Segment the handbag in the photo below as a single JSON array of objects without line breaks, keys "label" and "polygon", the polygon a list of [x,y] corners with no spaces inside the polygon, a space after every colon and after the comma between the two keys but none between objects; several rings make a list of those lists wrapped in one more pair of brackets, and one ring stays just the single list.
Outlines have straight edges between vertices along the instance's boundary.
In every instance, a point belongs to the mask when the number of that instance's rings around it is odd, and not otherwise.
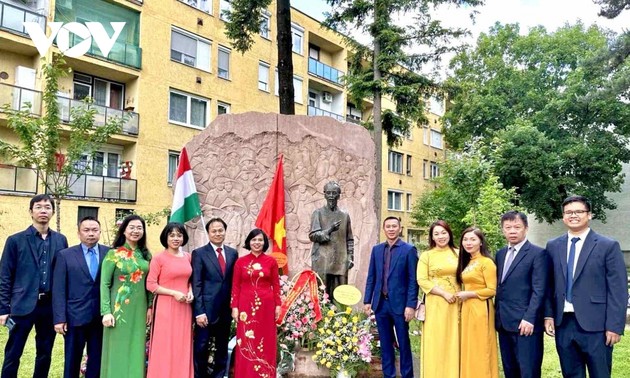
[{"label": "handbag", "polygon": [[422,299],[418,304],[415,311],[415,318],[420,321],[424,321],[425,320],[426,310],[424,302],[424,298],[422,298]]}]

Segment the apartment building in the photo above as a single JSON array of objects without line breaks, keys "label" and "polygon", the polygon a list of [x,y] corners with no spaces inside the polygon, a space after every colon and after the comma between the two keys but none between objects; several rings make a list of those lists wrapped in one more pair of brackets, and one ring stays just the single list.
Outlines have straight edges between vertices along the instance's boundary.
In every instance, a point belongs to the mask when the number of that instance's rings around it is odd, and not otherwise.
[{"label": "apartment building", "polygon": [[[143,213],[155,212],[171,205],[173,177],[181,147],[220,114],[252,111],[278,112],[278,88],[275,1],[263,18],[260,32],[251,50],[243,55],[234,51],[224,33],[224,11],[231,6],[228,0],[35,0],[0,0],[0,104],[7,104],[16,109],[28,102],[34,115],[42,116],[42,91],[41,56],[26,32],[22,21],[38,22],[43,28],[51,22],[101,22],[110,36],[109,22],[126,22],[106,59],[93,42],[87,54],[76,58],[65,57],[72,73],[60,80],[58,94],[62,123],[69,121],[71,107],[80,106],[84,97],[91,96],[98,111],[97,125],[125,112],[130,116],[121,133],[113,136],[93,157],[85,156],[85,163],[92,167],[90,174],[81,177],[73,187],[73,197],[62,202],[62,231],[75,243],[74,229],[77,220],[86,215],[98,216],[107,232],[117,219],[133,210]],[[293,8],[292,15],[293,55],[296,114],[332,117],[343,122],[356,122],[367,119],[371,113],[371,104],[366,100],[362,111],[349,100],[341,79],[347,69],[348,50],[339,35],[322,27],[318,21]],[[412,205],[431,178],[439,174],[437,163],[445,156],[439,117],[443,112],[443,103],[430,99],[430,125],[414,129],[399,147],[383,151],[382,216],[395,215],[403,218],[404,238],[415,241],[422,231],[412,227],[409,215]],[[8,235],[24,228],[29,197],[44,190],[34,171],[0,160],[0,228],[0,248]],[[6,115],[0,113],[0,139],[18,144],[18,139],[7,126]],[[150,230],[150,247],[158,248],[158,227]],[[49,59],[57,49],[54,45],[46,54]],[[70,46],[80,43],[70,34]]]}]

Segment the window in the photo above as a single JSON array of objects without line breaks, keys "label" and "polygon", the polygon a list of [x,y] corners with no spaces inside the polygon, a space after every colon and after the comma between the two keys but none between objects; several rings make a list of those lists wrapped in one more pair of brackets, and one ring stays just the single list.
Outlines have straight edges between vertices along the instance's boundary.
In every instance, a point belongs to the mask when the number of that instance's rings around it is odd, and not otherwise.
[{"label": "window", "polygon": [[425,145],[429,145],[430,135],[430,129],[427,127],[423,127],[423,142]]},{"label": "window", "polygon": [[227,47],[219,46],[218,55],[218,77],[225,79],[229,79],[229,71],[230,67],[229,63],[230,57],[230,51]]},{"label": "window", "polygon": [[266,63],[262,62],[259,62],[258,73],[258,89],[265,91],[265,92],[269,92],[269,70],[270,66]]},{"label": "window", "polygon": [[120,146],[105,144],[92,154],[94,155],[83,154],[78,162],[75,164],[75,168],[85,170],[85,173],[96,176],[115,177],[120,177],[120,171],[119,166],[121,162],[121,157],[123,148]]},{"label": "window", "polygon": [[412,157],[411,155],[407,155],[406,158],[406,174],[409,176],[413,175],[412,174],[412,167],[411,169],[412,163]]},{"label": "window", "polygon": [[180,153],[175,151],[169,151],[168,154],[168,163],[167,182],[170,187],[173,183],[179,163],[179,161]]},{"label": "window", "polygon": [[309,44],[309,57],[319,61],[320,57],[320,48],[316,46]]},{"label": "window", "polygon": [[402,199],[403,193],[395,191],[389,190],[388,191],[388,210],[401,211],[402,211]]},{"label": "window", "polygon": [[98,219],[98,213],[99,209],[98,207],[78,206],[77,219],[77,224],[84,218],[88,216],[95,217],[93,218]]},{"label": "window", "polygon": [[402,174],[402,172],[403,154],[397,152],[391,151],[389,151],[388,156],[388,170],[391,172],[398,173]]},{"label": "window", "polygon": [[207,124],[209,104],[209,100],[187,94],[172,89],[170,90],[169,113],[169,121],[186,126],[205,128]]},{"label": "window", "polygon": [[134,214],[134,210],[132,209],[116,208],[115,211],[115,218],[117,222],[122,221],[125,217],[129,215]]},{"label": "window", "polygon": [[443,147],[442,133],[438,131],[430,129],[430,145],[435,148],[442,149]]},{"label": "window", "polygon": [[225,114],[229,114],[231,105],[227,103],[221,102],[217,102],[217,111],[218,115]]},{"label": "window", "polygon": [[427,160],[423,160],[423,178],[426,179],[427,177],[427,168],[428,162]]},{"label": "window", "polygon": [[304,29],[298,25],[293,23],[292,24],[292,51],[298,54],[302,55],[303,47],[302,48],[304,33]]},{"label": "window", "polygon": [[270,39],[271,20],[271,16],[268,12],[264,11],[261,17],[260,32],[261,36],[266,39]]},{"label": "window", "polygon": [[430,165],[430,176],[431,178],[435,178],[439,176],[439,167],[437,163],[433,162],[431,162]]},{"label": "window", "polygon": [[211,14],[212,10],[212,1],[210,0],[179,0],[182,2],[198,9],[204,12]]},{"label": "window", "polygon": [[[301,104],[303,103],[303,98],[302,94],[303,86],[303,79],[300,77],[293,75],[294,97],[294,102]],[[279,85],[278,70],[276,67],[275,74],[275,95],[278,96],[279,94]]]},{"label": "window", "polygon": [[210,52],[211,42],[195,35],[182,30],[173,28],[171,32],[171,60],[181,63],[207,71],[210,71]]},{"label": "window", "polygon": [[123,109],[125,85],[121,83],[114,82],[94,77],[80,73],[74,73],[73,84],[73,99],[78,100],[82,100],[88,97],[92,97],[94,101],[94,104],[116,109]]},{"label": "window", "polygon": [[412,199],[412,194],[410,193],[406,193],[406,211],[411,211],[413,206]]},{"label": "window", "polygon": [[228,21],[229,19],[229,14],[227,13],[231,12],[231,1],[229,0],[220,0],[220,12],[219,16],[221,20]]},{"label": "window", "polygon": [[442,98],[434,97],[436,96],[431,96],[429,99],[429,106],[430,112],[439,116],[445,115],[444,114],[444,102]]},{"label": "window", "polygon": [[362,115],[362,114],[361,110],[357,108],[352,104],[347,104],[347,108],[346,113],[347,115],[347,119],[357,121],[361,121]]}]

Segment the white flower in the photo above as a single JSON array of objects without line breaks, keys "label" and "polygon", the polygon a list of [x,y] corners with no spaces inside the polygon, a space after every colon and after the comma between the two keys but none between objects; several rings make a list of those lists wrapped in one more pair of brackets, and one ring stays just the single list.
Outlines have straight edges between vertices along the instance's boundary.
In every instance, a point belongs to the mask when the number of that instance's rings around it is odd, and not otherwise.
[{"label": "white flower", "polygon": [[248,330],[245,332],[245,336],[248,338],[253,339],[254,337],[254,331],[252,330]]},{"label": "white flower", "polygon": [[255,270],[261,270],[262,268],[261,264],[260,263],[256,263],[252,265],[252,268]]}]

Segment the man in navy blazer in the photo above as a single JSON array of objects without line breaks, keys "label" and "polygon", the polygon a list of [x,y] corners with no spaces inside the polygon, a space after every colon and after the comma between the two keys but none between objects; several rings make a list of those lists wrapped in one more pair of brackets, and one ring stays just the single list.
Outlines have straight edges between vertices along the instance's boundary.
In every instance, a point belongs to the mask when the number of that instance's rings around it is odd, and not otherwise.
[{"label": "man in navy blazer", "polygon": [[498,286],[495,301],[496,314],[494,323],[498,333],[503,368],[506,378],[528,378],[541,377],[541,367],[543,356],[543,339],[544,323],[543,312],[549,265],[545,250],[527,241],[528,222],[527,217],[523,212],[509,211],[501,216],[501,227],[508,244],[496,253]]},{"label": "man in navy blazer", "polygon": [[66,236],[49,229],[49,223],[54,214],[55,206],[51,197],[45,193],[32,197],[28,208],[33,223],[26,230],[10,236],[6,242],[0,262],[0,325],[6,325],[10,318],[15,323],[6,344],[1,377],[6,378],[13,378],[17,377],[21,357],[31,329],[35,326],[36,332],[36,354],[33,378],[48,378],[55,335],[53,326],[51,293],[52,287],[52,268],[57,252],[68,247]]},{"label": "man in navy blazer", "polygon": [[589,222],[592,218],[590,201],[582,196],[571,196],[564,200],[562,206],[564,223],[568,229],[568,233],[552,240],[547,243],[546,249],[552,263],[553,288],[545,306],[545,330],[550,336],[555,336],[563,377],[586,377],[586,367],[591,378],[611,377],[613,345],[617,343],[624,331],[627,299],[627,274],[619,243],[597,233],[590,229]]},{"label": "man in navy blazer", "polygon": [[383,226],[387,241],[373,247],[371,254],[364,299],[364,310],[368,315],[374,310],[381,345],[383,374],[385,378],[396,378],[396,373],[394,345],[397,339],[400,353],[400,372],[403,378],[413,378],[413,367],[410,343],[408,322],[413,318],[417,304],[419,290],[416,278],[418,255],[415,246],[404,242],[399,238],[401,227],[399,218],[390,216],[384,220]]},{"label": "man in navy blazer", "polygon": [[[196,378],[216,378],[225,376],[227,369],[229,335],[232,321],[230,303],[234,265],[238,257],[237,250],[223,244],[225,237],[227,225],[221,218],[212,218],[207,222],[206,227],[210,242],[203,247],[196,249],[192,252],[192,287],[194,298],[194,306],[193,310],[196,322],[194,336],[194,369]],[[209,341],[213,337],[216,350],[213,360],[215,365],[210,376],[208,373]]]},{"label": "man in navy blazer", "polygon": [[78,378],[80,374],[80,368],[84,348],[87,347],[88,361],[85,378],[98,378],[100,373],[103,328],[100,313],[100,266],[110,248],[98,244],[100,237],[100,222],[92,216],[88,216],[81,219],[78,225],[78,236],[81,244],[63,250],[58,253],[54,267],[53,292],[53,319],[55,332],[64,336],[65,344],[64,378]]}]

